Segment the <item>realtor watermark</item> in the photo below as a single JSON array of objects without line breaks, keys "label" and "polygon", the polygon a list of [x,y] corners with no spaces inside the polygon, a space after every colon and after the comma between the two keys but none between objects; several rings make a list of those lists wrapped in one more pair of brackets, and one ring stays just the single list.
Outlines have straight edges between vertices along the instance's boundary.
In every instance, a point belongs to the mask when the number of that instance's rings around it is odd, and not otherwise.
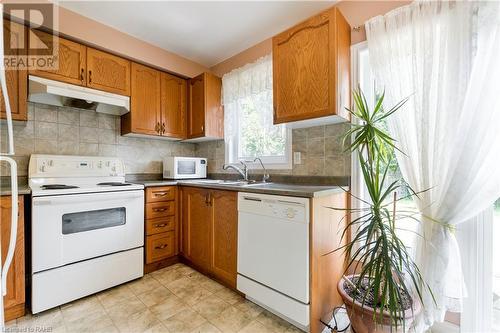
[{"label": "realtor watermark", "polygon": [[4,63],[6,70],[57,70],[59,67],[59,37],[51,32],[58,31],[57,21],[57,14],[53,4],[49,3],[26,3],[14,2],[12,3],[3,3],[4,14],[12,19],[9,21],[4,21],[4,52],[5,54]]},{"label": "realtor watermark", "polygon": [[53,327],[51,326],[32,326],[34,327],[28,326],[12,326],[14,327],[9,327],[3,328],[2,332],[9,333],[49,333],[53,332]]}]

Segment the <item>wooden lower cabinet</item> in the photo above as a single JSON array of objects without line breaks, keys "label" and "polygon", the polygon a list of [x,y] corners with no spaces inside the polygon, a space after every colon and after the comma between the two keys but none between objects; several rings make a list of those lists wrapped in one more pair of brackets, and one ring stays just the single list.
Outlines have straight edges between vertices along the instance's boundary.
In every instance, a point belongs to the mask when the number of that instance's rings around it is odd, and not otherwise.
[{"label": "wooden lower cabinet", "polygon": [[182,194],[181,202],[182,234],[182,251],[184,256],[195,265],[206,272],[209,272],[211,253],[210,255],[211,239],[210,235],[211,231],[211,222],[212,218],[210,213],[211,209],[208,203],[209,194],[210,190],[183,187],[181,190]]},{"label": "wooden lower cabinet", "polygon": [[211,200],[212,230],[211,234],[212,238],[211,247],[211,271],[216,277],[225,282],[232,287],[236,289],[237,259],[237,229],[238,225],[237,208],[237,192],[223,191],[211,191]]},{"label": "wooden lower cabinet", "polygon": [[[24,234],[24,196],[19,196],[18,204],[19,208],[16,246],[12,263],[7,276],[7,295],[4,296],[4,300],[5,322],[23,316],[25,313],[25,257]],[[0,204],[1,254],[2,266],[6,257],[9,244],[11,229],[11,196],[0,196]]]},{"label": "wooden lower cabinet", "polygon": [[176,186],[161,186],[157,187],[148,187],[145,191],[145,272],[150,272],[173,263],[171,259],[175,257],[178,253],[177,203],[178,203]]},{"label": "wooden lower cabinet", "polygon": [[231,287],[236,289],[237,259],[237,192],[230,191],[212,190],[190,187],[182,187],[181,191],[182,251],[183,256],[199,269]]}]

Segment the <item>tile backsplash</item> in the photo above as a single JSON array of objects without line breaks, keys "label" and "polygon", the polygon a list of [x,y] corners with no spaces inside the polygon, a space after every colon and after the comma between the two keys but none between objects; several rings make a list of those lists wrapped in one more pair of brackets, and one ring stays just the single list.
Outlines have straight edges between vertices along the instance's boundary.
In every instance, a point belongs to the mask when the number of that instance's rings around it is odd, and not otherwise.
[{"label": "tile backsplash", "polygon": [[[145,138],[125,137],[120,135],[120,117],[85,110],[28,103],[28,122],[14,122],[15,158],[18,164],[18,176],[27,176],[29,158],[32,153],[46,154],[105,156],[117,156],[124,160],[127,173],[145,173],[158,174],[162,172],[162,158],[168,156],[196,156],[208,158],[208,173],[224,173],[222,166],[225,161],[224,140],[199,143],[195,144]],[[294,164],[292,170],[270,170],[270,174],[278,174],[307,176],[350,176],[350,156],[343,152],[341,136],[348,128],[348,124],[334,124],[303,129],[294,129],[292,135],[293,141],[292,148],[293,152],[301,152],[301,164]],[[7,130],[5,120],[0,123],[0,144],[2,151],[7,151]],[[0,176],[9,175],[7,164],[1,163]],[[260,169],[255,171],[255,173],[261,173]]]},{"label": "tile backsplash", "polygon": [[[124,160],[127,173],[162,173],[162,157],[175,155],[184,156],[195,156],[195,144],[153,139],[128,137],[120,136],[120,117],[84,110],[62,107],[55,107],[41,104],[29,103],[28,110],[28,122],[14,122],[14,128],[15,158],[18,164],[18,172],[20,176],[27,176],[29,157],[32,153],[47,154],[106,156],[117,156]],[[5,121],[1,121],[0,130],[0,142],[2,151],[7,151],[7,129]],[[8,166],[2,163],[0,175],[8,175]]]},{"label": "tile backsplash", "polygon": [[[350,128],[348,123],[336,124],[293,130],[292,137],[292,152],[301,152],[301,164],[293,164],[292,170],[269,170],[269,174],[281,174],[303,176],[324,176],[341,177],[350,176],[350,154],[343,151],[342,140],[342,136]],[[196,145],[195,156],[207,157],[208,161],[208,169],[209,173],[232,173],[232,170],[225,171],[221,168],[225,162],[225,148],[223,140],[200,143]],[[260,169],[250,171],[257,173],[263,173]]]}]

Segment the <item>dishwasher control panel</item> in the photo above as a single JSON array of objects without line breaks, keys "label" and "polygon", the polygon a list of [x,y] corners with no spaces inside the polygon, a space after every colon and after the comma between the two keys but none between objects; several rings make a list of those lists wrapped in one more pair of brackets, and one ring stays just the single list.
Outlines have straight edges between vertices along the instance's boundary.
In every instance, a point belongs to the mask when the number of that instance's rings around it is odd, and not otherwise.
[{"label": "dishwasher control panel", "polygon": [[309,223],[309,199],[304,198],[259,194],[240,192],[238,198],[238,212],[245,212],[257,215],[267,216],[299,223]]}]

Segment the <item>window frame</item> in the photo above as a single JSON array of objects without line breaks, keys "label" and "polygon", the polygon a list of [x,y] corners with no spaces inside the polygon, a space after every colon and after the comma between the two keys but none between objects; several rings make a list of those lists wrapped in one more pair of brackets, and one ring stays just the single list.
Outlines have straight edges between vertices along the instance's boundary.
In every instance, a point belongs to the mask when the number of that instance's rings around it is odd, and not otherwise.
[{"label": "window frame", "polygon": [[[262,161],[266,169],[271,170],[292,170],[293,166],[292,135],[292,129],[285,124],[277,124],[276,126],[281,125],[285,126],[285,148],[284,155],[276,156],[258,156]],[[231,164],[238,163],[243,160],[249,169],[261,169],[262,167],[259,162],[253,162],[256,157],[244,156],[240,156],[240,134],[243,132],[238,129],[237,133],[228,137],[225,136],[225,164]],[[233,119],[234,123],[240,124],[239,118],[240,116],[239,112],[236,112]],[[271,106],[270,110],[272,110],[273,104],[273,99],[271,94]],[[244,98],[251,98],[251,95]]]}]

